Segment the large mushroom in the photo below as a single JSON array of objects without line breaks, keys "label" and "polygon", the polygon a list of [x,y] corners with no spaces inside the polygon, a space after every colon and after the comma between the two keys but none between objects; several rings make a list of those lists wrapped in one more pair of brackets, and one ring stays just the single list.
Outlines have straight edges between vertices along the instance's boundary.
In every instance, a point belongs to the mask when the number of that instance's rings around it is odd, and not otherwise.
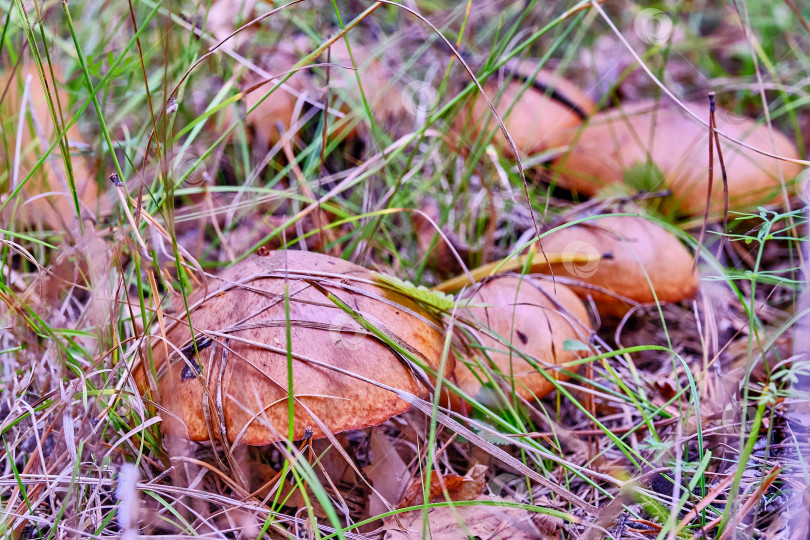
[{"label": "large mushroom", "polygon": [[[593,115],[583,128],[569,130],[554,137],[556,145],[571,145],[571,151],[554,161],[552,168],[557,174],[561,185],[581,194],[594,195],[607,186],[629,184],[630,189],[650,191],[668,189],[673,192],[667,203],[667,209],[690,215],[702,215],[705,210],[708,182],[709,148],[709,129],[697,122],[673,103],[643,101]],[[794,178],[801,170],[799,165],[766,157],[721,138],[721,148],[727,172],[730,210],[741,211],[754,206],[774,202],[781,197],[780,172],[786,181]],[[738,118],[728,123],[729,114],[718,108],[716,115],[719,129],[753,147],[795,160],[799,157],[795,145],[784,135],[746,118]],[[724,196],[720,165],[715,149],[711,212],[716,215],[724,210]],[[686,103],[688,108],[708,122],[709,116],[709,103]]]},{"label": "large mushroom", "polygon": [[[327,255],[296,251],[275,251],[266,256],[255,256],[222,272],[206,289],[191,296],[189,303],[190,317],[183,316],[167,328],[169,360],[162,342],[153,342],[157,389],[164,410],[164,431],[195,441],[216,438],[262,446],[288,437],[288,383],[287,328],[291,334],[293,389],[295,400],[294,439],[324,437],[327,431],[334,433],[376,425],[411,407],[390,388],[424,396],[428,391],[430,371],[438,369],[443,349],[443,332],[434,319],[405,297],[375,285],[371,271]],[[329,292],[390,338],[389,343],[365,329],[324,293]],[[141,390],[148,392],[156,380],[140,365],[135,377]],[[289,292],[289,313],[285,315],[285,286]],[[399,354],[395,343],[413,355]],[[453,367],[452,357],[446,363],[448,374]]]},{"label": "large mushroom", "polygon": [[[479,402],[491,407],[503,404],[494,385],[507,389],[503,394],[508,396],[513,383],[516,394],[527,400],[539,399],[556,388],[549,378],[563,381],[569,377],[553,366],[576,360],[582,352],[575,347],[566,347],[566,340],[588,343],[591,329],[590,320],[585,306],[569,288],[560,284],[554,285],[531,278],[512,275],[499,275],[489,279],[475,290],[472,300],[476,305],[467,309],[464,314],[471,319],[486,357],[482,354],[473,354],[464,361],[457,360],[454,374],[459,387]],[[461,409],[461,402],[457,399],[454,408]],[[521,353],[531,358],[534,362],[527,361]],[[550,369],[547,374],[541,372],[545,368]]]},{"label": "large mushroom", "polygon": [[[506,127],[522,157],[544,151],[553,146],[552,134],[578,127],[596,108],[590,98],[578,87],[549,70],[542,69],[532,78],[536,65],[526,61],[509,65],[504,71],[511,78],[505,83],[491,79],[484,85],[484,89],[501,115]],[[453,129],[461,138],[463,146],[468,147],[483,133],[495,131],[494,144],[507,155],[512,155],[510,147],[501,133],[485,99],[479,93],[458,116]],[[531,81],[523,92],[527,80]]]},{"label": "large mushroom", "polygon": [[[572,262],[554,266],[554,276],[572,278],[583,285],[574,288],[583,297],[592,297],[601,315],[620,315],[626,312],[632,303],[677,302],[691,297],[698,291],[699,275],[693,268],[693,257],[678,239],[661,226],[645,218],[634,216],[607,216],[558,230],[541,239],[544,252],[562,254],[564,258],[573,259],[575,255],[592,255],[591,260],[582,263]],[[536,257],[544,256],[539,252]]]}]

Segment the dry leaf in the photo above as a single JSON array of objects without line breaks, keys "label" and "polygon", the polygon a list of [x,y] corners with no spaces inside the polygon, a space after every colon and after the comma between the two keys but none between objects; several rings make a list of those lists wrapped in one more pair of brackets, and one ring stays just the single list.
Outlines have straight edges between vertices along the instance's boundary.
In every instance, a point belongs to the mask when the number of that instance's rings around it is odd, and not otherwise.
[{"label": "dry leaf", "polygon": [[[480,495],[483,490],[488,466],[480,464],[476,464],[463,476],[452,474],[439,475],[437,471],[432,471],[430,491],[430,501],[434,502],[447,500],[460,501],[473,500]],[[398,508],[420,505],[423,501],[423,483],[418,481],[410,486],[398,504]]]},{"label": "dry leaf", "polygon": [[[549,537],[549,533],[543,533],[536,522],[535,513],[520,509],[501,506],[482,506],[432,507],[428,512],[429,536],[434,540],[456,540],[470,536],[475,538],[525,540]],[[398,520],[391,520],[383,527],[386,531],[385,540],[410,540],[423,537],[423,511],[417,510],[398,515]],[[482,501],[507,502],[501,498],[482,495],[474,500]],[[554,527],[548,520],[540,520],[545,531]]]},{"label": "dry leaf", "polygon": [[[405,462],[401,458],[390,438],[382,430],[374,429],[371,434],[371,448],[373,463],[362,470],[367,475],[378,494],[373,492],[369,493],[369,515],[374,516],[390,511],[389,505],[394,506],[399,499],[406,484],[410,477],[410,473]],[[385,500],[384,502],[380,497],[381,495]]]}]

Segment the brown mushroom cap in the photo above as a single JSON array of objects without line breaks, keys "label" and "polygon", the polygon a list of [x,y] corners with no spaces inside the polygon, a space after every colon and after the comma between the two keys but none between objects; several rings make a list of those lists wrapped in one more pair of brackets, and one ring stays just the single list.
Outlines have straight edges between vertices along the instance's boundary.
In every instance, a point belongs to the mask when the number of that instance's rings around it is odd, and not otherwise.
[{"label": "brown mushroom cap", "polygon": [[[501,116],[521,156],[531,155],[545,150],[553,146],[552,134],[578,127],[586,116],[592,113],[595,107],[589,97],[572,83],[547,70],[540,70],[531,85],[518,97],[526,79],[532,75],[534,68],[531,63],[523,62],[510,67],[513,76],[499,96],[500,84],[491,78],[483,87]],[[493,141],[505,155],[512,155],[511,150],[500,130],[485,99],[479,93],[469,106],[459,114],[454,125],[454,131],[462,135],[465,148],[473,143],[482,132],[496,131]]]},{"label": "brown mushroom cap", "polygon": [[[608,290],[639,303],[665,302],[677,302],[692,297],[696,292],[699,285],[698,271],[692,272],[693,257],[681,242],[664,228],[642,217],[628,216],[607,216],[596,220],[572,226],[554,232],[542,239],[543,250],[549,253],[603,255],[601,260],[580,265],[566,264],[555,266],[554,270],[555,276],[566,276],[590,285]],[[581,295],[591,295],[602,315],[618,315],[627,311],[629,305],[620,299],[592,288],[574,288]]]},{"label": "brown mushroom cap", "polygon": [[[258,446],[283,439],[288,435],[286,327],[284,287],[289,286],[294,382],[294,392],[296,397],[294,435],[299,440],[310,427],[314,438],[325,436],[324,428],[334,433],[376,425],[411,407],[393,392],[360,379],[364,378],[420,396],[427,392],[417,372],[379,339],[370,335],[310,282],[316,282],[343,301],[377,328],[384,329],[433,369],[439,366],[444,340],[440,327],[409,299],[373,284],[371,271],[327,255],[296,251],[276,251],[265,257],[257,256],[229,268],[209,284],[207,297],[201,291],[191,296],[189,307],[203,373],[197,378],[185,360],[173,348],[167,365],[161,342],[153,342],[161,404],[169,413],[164,416],[164,431],[193,440],[208,440],[210,426],[215,437],[221,438],[220,413],[224,419],[228,439]],[[195,357],[186,317],[168,329],[166,338],[191,359]],[[148,386],[141,366],[135,376],[142,391]],[[208,408],[212,426],[207,425],[204,406]],[[325,427],[313,420],[313,414]]]},{"label": "brown mushroom cap", "polygon": [[[705,210],[708,179],[709,131],[675,105],[664,102],[644,101],[594,115],[582,130],[572,129],[555,137],[557,145],[572,144],[571,152],[554,161],[553,168],[559,175],[561,185],[581,194],[594,195],[606,186],[613,184],[624,185],[627,171],[639,166],[642,177],[649,157],[664,177],[657,179],[653,173],[634,188],[648,190],[671,189],[672,193],[668,208],[690,215],[701,215]],[[727,141],[721,137],[721,147],[727,172],[730,210],[742,210],[757,205],[770,203],[780,198],[779,166],[786,181],[793,178],[802,170],[799,165],[766,157]],[[756,148],[791,158],[799,158],[795,145],[784,135],[748,119],[737,119],[732,123],[727,121],[728,113],[718,108],[716,114],[718,129]],[[723,211],[723,186],[719,162],[715,151],[714,173],[711,211],[715,214]],[[707,122],[709,118],[708,103],[686,103],[688,107]]]},{"label": "brown mushroom cap", "polygon": [[[481,366],[488,366],[490,371],[500,375],[509,387],[513,376],[517,395],[530,400],[542,397],[554,389],[554,385],[530,363],[516,353],[511,354],[509,345],[536,360],[537,364],[554,366],[579,358],[578,352],[565,350],[565,341],[569,339],[587,342],[591,326],[586,308],[576,295],[564,285],[541,284],[538,280],[507,275],[490,278],[477,289],[472,301],[488,305],[485,307],[473,307],[466,310],[466,315],[481,327],[480,341],[492,363],[483,358],[472,358],[465,361],[457,361],[454,373],[459,387],[485,405],[497,405],[499,401],[496,394],[489,390],[483,390],[482,383],[492,380]],[[551,372],[558,381],[569,378],[558,369]],[[460,402],[452,405],[460,410]]]}]

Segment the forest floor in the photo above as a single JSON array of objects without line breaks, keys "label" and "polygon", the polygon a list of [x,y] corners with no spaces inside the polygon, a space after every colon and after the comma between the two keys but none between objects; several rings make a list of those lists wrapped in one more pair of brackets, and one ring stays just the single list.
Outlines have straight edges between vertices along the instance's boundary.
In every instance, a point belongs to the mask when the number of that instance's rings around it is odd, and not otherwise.
[{"label": "forest floor", "polygon": [[404,2],[224,0],[0,1],[0,504],[1,538],[460,538],[807,538],[810,374],[807,280],[806,146],[810,133],[810,8],[791,1],[420,1]]}]

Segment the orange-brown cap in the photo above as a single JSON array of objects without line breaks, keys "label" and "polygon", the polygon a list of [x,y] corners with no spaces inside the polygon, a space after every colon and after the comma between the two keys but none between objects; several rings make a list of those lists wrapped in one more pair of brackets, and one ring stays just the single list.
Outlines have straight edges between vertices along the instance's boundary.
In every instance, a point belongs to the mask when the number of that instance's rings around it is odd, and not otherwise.
[{"label": "orange-brown cap", "polygon": [[[582,352],[566,346],[566,339],[588,343],[591,326],[586,308],[576,295],[566,286],[536,279],[504,275],[491,278],[477,289],[471,301],[481,304],[465,311],[477,332],[482,348],[463,361],[457,361],[454,374],[459,387],[484,405],[496,407],[503,402],[494,388],[495,384],[509,392],[513,382],[517,394],[527,399],[538,399],[552,391],[555,387],[540,370],[577,359]],[[562,371],[554,370],[549,373],[553,379],[564,380],[568,378]],[[525,359],[516,350],[532,358],[535,365]],[[461,403],[457,400],[453,407],[461,410]],[[570,367],[568,371],[575,371],[576,367]]]},{"label": "orange-brown cap", "polygon": [[676,302],[692,297],[698,289],[699,277],[697,271],[692,271],[693,257],[683,244],[673,235],[661,226],[642,217],[630,216],[606,216],[601,218],[555,231],[542,239],[543,250],[548,253],[601,255],[601,260],[578,264],[563,264],[554,266],[554,276],[564,276],[582,282],[584,286],[574,288],[581,296],[591,295],[601,315],[620,315],[627,311],[630,305],[615,295],[621,296],[638,303],[667,302]]},{"label": "orange-brown cap", "polygon": [[[171,349],[167,364],[162,343],[153,339],[155,363],[165,431],[192,440],[207,440],[210,432],[221,440],[223,431],[229,440],[260,446],[288,437],[288,367],[286,330],[290,324],[295,411],[294,438],[301,439],[310,428],[313,437],[376,425],[408,409],[410,404],[379,384],[417,395],[426,395],[429,382],[421,370],[369,332],[323,293],[327,290],[430,367],[437,368],[442,354],[443,332],[436,322],[405,297],[375,285],[370,271],[334,257],[302,251],[275,251],[264,257],[255,256],[226,270],[209,284],[207,296],[201,291],[191,296],[189,310],[199,355],[195,355],[187,316],[169,327],[166,338],[178,349]],[[145,370],[140,366],[135,375],[142,392],[148,387]],[[285,313],[285,286],[289,291],[289,318]]]},{"label": "orange-brown cap", "polygon": [[[540,70],[521,95],[526,79],[534,73],[532,64],[524,62],[510,67],[513,77],[502,89],[496,80],[488,80],[484,88],[501,116],[522,158],[543,151],[551,147],[554,141],[553,134],[580,126],[584,118],[593,112],[594,105],[584,92],[568,81],[547,70]],[[512,155],[511,149],[501,133],[485,99],[480,94],[458,115],[452,130],[464,140],[462,146],[468,146],[482,133],[496,132],[493,141],[505,155]]]},{"label": "orange-brown cap", "polygon": [[[690,215],[702,215],[705,210],[708,186],[709,144],[709,129],[696,121],[676,105],[663,102],[643,101],[593,115],[584,127],[556,135],[556,145],[572,145],[570,152],[554,161],[553,168],[559,176],[560,184],[578,193],[593,195],[609,185],[624,185],[628,172],[635,166],[643,177],[646,163],[653,163],[657,169],[649,168],[649,174],[630,189],[672,190],[666,208]],[[780,168],[785,180],[792,180],[802,169],[799,165],[766,157],[721,138],[721,146],[728,179],[729,209],[739,211],[780,199]],[[756,148],[793,159],[799,158],[795,145],[784,135],[746,118],[732,117],[719,107],[716,113],[717,129]],[[715,148],[711,210],[713,214],[723,213],[724,199],[720,162]],[[687,103],[688,108],[708,122],[710,106],[706,103]]]}]

